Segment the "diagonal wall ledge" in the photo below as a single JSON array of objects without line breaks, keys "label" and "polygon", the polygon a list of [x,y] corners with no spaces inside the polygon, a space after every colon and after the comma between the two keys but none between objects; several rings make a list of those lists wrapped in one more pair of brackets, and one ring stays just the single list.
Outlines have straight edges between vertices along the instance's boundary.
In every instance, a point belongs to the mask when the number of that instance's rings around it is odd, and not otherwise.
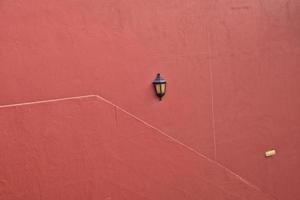
[{"label": "diagonal wall ledge", "polygon": [[1,136],[0,147],[0,186],[4,199],[62,199],[96,199],[100,198],[125,199],[257,199],[274,199],[265,194],[256,187],[219,163],[212,160],[163,132],[104,98],[97,95],[80,96],[0,106],[0,132]]}]

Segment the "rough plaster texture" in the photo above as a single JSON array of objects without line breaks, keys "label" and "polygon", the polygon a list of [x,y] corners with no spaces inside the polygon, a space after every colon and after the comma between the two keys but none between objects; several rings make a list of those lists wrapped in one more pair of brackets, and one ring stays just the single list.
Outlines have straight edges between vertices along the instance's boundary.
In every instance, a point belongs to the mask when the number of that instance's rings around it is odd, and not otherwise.
[{"label": "rough plaster texture", "polygon": [[117,107],[95,96],[79,98],[73,98],[61,100],[1,108],[0,112],[1,126],[0,156],[1,184],[0,199],[11,200],[21,199],[26,200],[53,200],[112,199],[193,199],[197,200],[202,199],[230,199],[269,200],[273,199],[227,169],[203,155],[192,151],[184,145],[167,136]]},{"label": "rough plaster texture", "polygon": [[[194,0],[114,0],[110,1],[82,0],[47,1],[29,0],[7,0],[0,2],[0,104],[2,105],[92,94],[100,95],[198,152],[222,164],[263,191],[280,199],[289,200],[299,199],[300,171],[299,151],[300,143],[300,97],[299,93],[300,85],[300,0],[228,0],[216,1]],[[158,71],[168,80],[168,92],[163,101],[158,102],[154,95],[151,83]],[[274,158],[264,159],[264,152],[274,147],[279,152]],[[10,127],[19,130],[14,132],[23,135],[27,133],[20,124],[11,122]],[[2,116],[19,115],[20,113],[1,108]],[[57,108],[47,108],[41,116],[36,116],[36,120]],[[21,163],[22,156],[10,157]],[[34,126],[40,123],[32,118],[30,122]],[[15,171],[23,170],[23,166],[19,164]],[[40,124],[41,134],[45,131],[44,125]],[[6,173],[0,170],[1,175]]]}]

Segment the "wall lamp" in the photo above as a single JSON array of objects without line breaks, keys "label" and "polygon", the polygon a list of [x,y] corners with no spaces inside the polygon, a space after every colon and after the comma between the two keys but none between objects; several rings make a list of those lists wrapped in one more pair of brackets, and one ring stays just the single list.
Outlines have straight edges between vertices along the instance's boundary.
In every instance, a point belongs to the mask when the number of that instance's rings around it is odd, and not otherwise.
[{"label": "wall lamp", "polygon": [[153,80],[153,84],[156,94],[159,98],[160,101],[165,94],[166,92],[166,84],[167,84],[166,80],[162,77],[161,77],[160,73],[158,73],[154,81]]}]

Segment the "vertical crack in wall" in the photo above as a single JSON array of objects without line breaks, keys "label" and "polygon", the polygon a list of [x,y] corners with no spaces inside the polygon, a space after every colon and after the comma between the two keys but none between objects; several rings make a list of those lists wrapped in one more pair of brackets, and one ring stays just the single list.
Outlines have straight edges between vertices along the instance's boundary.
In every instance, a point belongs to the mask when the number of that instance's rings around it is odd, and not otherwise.
[{"label": "vertical crack in wall", "polygon": [[213,78],[212,60],[213,58],[212,48],[211,46],[212,44],[211,31],[209,27],[209,26],[206,27],[207,31],[208,47],[208,62],[210,85],[211,103],[211,119],[212,127],[213,139],[214,153],[214,157],[215,161],[217,158],[217,154],[216,137],[216,133],[215,120],[214,103],[214,95]]},{"label": "vertical crack in wall", "polygon": [[117,113],[118,111],[116,106],[114,106],[114,110],[115,124],[117,128],[118,126],[118,114]]}]

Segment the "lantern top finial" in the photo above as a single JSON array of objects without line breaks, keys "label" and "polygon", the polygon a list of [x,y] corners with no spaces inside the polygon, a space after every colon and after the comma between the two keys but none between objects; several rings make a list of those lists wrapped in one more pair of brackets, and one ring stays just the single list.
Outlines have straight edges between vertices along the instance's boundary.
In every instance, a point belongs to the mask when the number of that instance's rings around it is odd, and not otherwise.
[{"label": "lantern top finial", "polygon": [[157,73],[157,75],[154,81],[153,80],[153,84],[157,84],[166,83],[166,80],[159,74],[161,73]]}]

